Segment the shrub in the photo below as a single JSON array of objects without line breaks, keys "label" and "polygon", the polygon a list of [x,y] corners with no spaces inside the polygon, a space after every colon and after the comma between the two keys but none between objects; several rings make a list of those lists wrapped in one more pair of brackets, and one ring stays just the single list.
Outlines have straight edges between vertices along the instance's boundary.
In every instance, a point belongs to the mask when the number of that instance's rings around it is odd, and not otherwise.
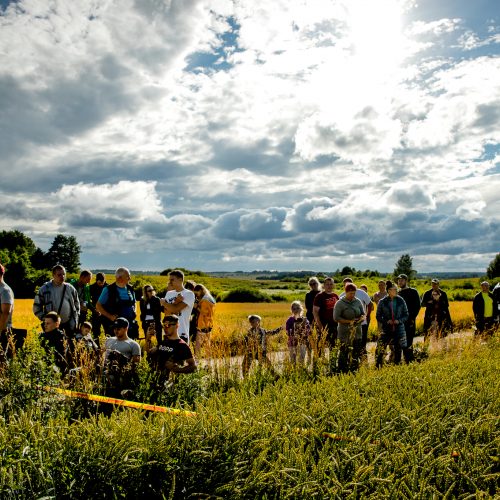
[{"label": "shrub", "polygon": [[250,302],[254,303],[261,302],[271,302],[272,298],[268,295],[264,293],[257,289],[251,288],[242,287],[238,287],[229,291],[223,298],[221,302],[228,302],[239,303]]}]

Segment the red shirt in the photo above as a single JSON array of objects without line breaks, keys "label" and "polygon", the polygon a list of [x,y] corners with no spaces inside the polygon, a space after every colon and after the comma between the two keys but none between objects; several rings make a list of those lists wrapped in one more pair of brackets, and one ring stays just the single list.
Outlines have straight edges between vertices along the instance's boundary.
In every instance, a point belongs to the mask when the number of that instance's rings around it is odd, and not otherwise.
[{"label": "red shirt", "polygon": [[339,297],[335,292],[329,293],[323,291],[316,295],[314,299],[314,306],[319,307],[319,316],[323,326],[329,323],[333,323],[333,310],[336,303],[339,299]]}]

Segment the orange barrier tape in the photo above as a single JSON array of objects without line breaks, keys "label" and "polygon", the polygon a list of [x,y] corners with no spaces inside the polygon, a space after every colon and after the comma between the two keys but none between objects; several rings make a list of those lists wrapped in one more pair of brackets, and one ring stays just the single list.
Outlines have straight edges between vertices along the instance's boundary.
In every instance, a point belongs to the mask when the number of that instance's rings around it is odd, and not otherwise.
[{"label": "orange barrier tape", "polygon": [[98,402],[114,404],[115,405],[133,408],[141,410],[146,410],[170,414],[188,416],[196,416],[196,412],[148,404],[114,398],[98,395],[96,395],[79,392],[58,388],[48,387],[43,388],[48,391],[52,391],[69,397],[80,398]]}]

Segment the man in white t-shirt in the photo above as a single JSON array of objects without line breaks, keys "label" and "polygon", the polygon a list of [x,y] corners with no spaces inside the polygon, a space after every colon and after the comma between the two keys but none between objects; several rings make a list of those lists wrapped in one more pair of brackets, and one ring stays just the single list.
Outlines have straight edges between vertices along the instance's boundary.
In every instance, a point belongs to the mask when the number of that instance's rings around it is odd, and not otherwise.
[{"label": "man in white t-shirt", "polygon": [[193,292],[184,288],[184,273],[179,270],[174,270],[169,273],[169,291],[166,292],[165,298],[160,300],[162,306],[167,315],[175,314],[179,319],[178,336],[187,343],[189,343],[190,318],[195,301],[195,296]]}]

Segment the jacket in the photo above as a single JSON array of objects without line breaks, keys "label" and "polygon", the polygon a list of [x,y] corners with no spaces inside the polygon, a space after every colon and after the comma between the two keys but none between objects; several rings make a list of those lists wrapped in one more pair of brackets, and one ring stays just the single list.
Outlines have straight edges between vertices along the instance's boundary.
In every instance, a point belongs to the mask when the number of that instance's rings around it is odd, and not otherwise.
[{"label": "jacket", "polygon": [[[404,299],[396,295],[392,300],[388,295],[380,300],[377,306],[376,318],[380,323],[385,334],[389,334],[400,337],[406,334],[404,324],[409,319],[408,309]],[[399,324],[395,325],[388,324],[388,321],[393,319],[399,321]]]}]

